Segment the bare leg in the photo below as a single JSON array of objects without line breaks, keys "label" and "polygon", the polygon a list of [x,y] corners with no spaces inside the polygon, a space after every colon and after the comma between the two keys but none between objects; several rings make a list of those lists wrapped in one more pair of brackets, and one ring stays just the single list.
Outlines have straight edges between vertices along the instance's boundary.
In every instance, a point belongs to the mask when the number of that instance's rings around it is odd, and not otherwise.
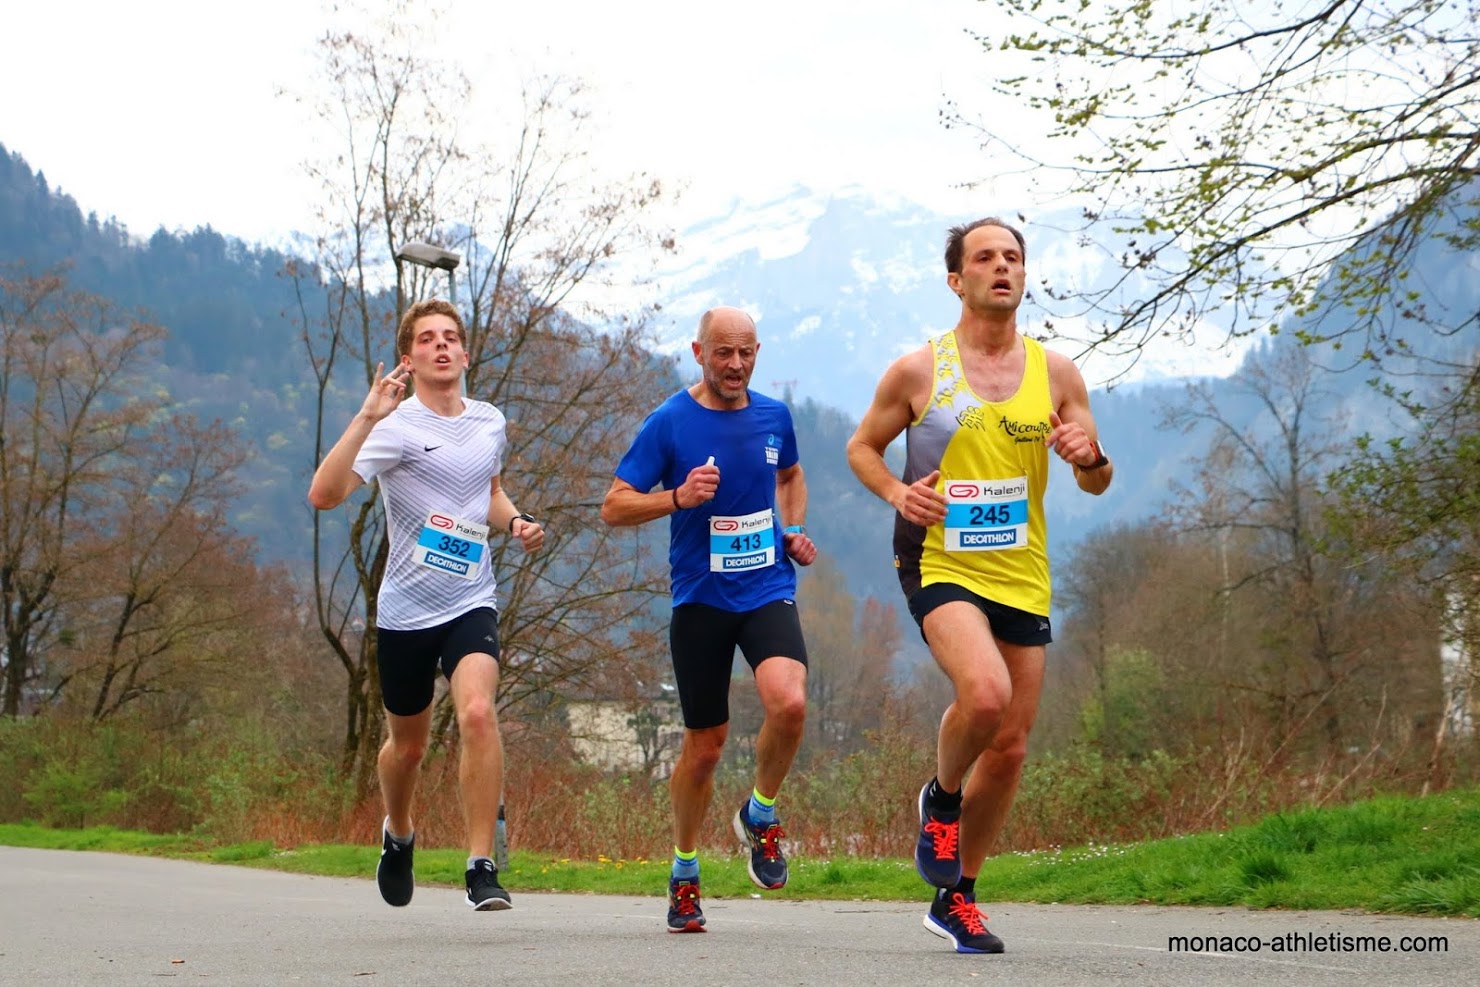
[{"label": "bare leg", "polygon": [[712,798],[714,776],[728,731],[728,723],[715,727],[700,729],[685,729],[681,752],[670,777],[670,794],[673,806],[675,845],[684,851],[696,848],[703,820]]},{"label": "bare leg", "polygon": [[420,767],[427,748],[433,707],[429,705],[424,711],[410,716],[401,716],[385,711],[388,735],[379,752],[377,767],[383,801],[391,832],[402,837],[413,835],[414,827],[411,811],[418,780]]},{"label": "bare leg", "polygon": [[967,772],[992,741],[1012,700],[1014,683],[984,615],[971,603],[951,601],[930,612],[925,619],[925,630],[933,656],[952,683],[956,697],[943,716],[938,737],[937,779],[945,791],[960,790]]},{"label": "bare leg", "polygon": [[470,856],[492,858],[498,806],[501,798],[503,761],[495,700],[499,669],[495,659],[484,652],[466,655],[456,666],[451,681],[451,693],[459,727],[461,750],[459,768],[460,789]]},{"label": "bare leg", "polygon": [[1002,833],[1019,785],[1030,732],[1036,717],[1044,672],[1045,650],[1044,646],[1020,646],[998,641],[1001,651],[1012,680],[1012,700],[989,746],[979,757],[965,787],[960,835],[963,876],[975,877]]},{"label": "bare leg", "polygon": [[766,715],[756,742],[756,789],[768,799],[776,797],[802,742],[805,722],[806,680],[806,666],[792,658],[777,656],[762,661],[755,670],[756,685]]}]

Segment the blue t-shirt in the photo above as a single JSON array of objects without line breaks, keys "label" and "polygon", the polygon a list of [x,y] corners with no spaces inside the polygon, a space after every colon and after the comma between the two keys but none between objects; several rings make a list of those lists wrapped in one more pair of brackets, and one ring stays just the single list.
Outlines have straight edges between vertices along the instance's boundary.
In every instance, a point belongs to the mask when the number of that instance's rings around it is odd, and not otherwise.
[{"label": "blue t-shirt", "polygon": [[704,408],[685,389],[672,396],[650,414],[614,474],[639,491],[648,492],[660,483],[667,490],[681,485],[692,468],[705,464],[711,455],[721,474],[714,500],[670,515],[670,556],[672,604],[701,603],[732,612],[746,612],[795,595],[796,572],[783,547],[782,521],[776,510],[776,473],[799,462],[790,410],[780,401],[748,390],[749,405],[736,411]]}]

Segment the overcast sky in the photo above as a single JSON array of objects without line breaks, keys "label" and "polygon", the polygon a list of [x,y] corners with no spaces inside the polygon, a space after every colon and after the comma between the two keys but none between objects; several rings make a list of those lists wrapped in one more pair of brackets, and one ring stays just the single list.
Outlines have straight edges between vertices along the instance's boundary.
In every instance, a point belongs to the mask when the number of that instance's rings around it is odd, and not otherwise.
[{"label": "overcast sky", "polygon": [[[1032,208],[1002,188],[980,189],[969,198],[955,186],[983,176],[982,158],[967,133],[946,130],[938,120],[947,92],[970,104],[985,100],[990,59],[966,33],[994,9],[976,0],[759,0],[724,6],[681,0],[620,3],[571,0],[510,4],[450,0],[438,4],[407,2],[401,10],[440,10],[448,51],[472,76],[480,100],[517,99],[518,81],[538,70],[561,70],[590,82],[598,111],[598,153],[616,172],[645,171],[685,190],[678,225],[719,212],[732,198],[759,199],[798,183],[823,191],[850,185],[899,195],[951,213]],[[206,224],[253,241],[275,241],[307,226],[313,189],[301,173],[311,134],[281,89],[302,90],[312,75],[313,43],[328,22],[318,3],[279,0],[234,4],[147,0],[124,4],[85,0],[8,4],[0,50],[0,140],[89,210],[117,216],[137,234]]]}]

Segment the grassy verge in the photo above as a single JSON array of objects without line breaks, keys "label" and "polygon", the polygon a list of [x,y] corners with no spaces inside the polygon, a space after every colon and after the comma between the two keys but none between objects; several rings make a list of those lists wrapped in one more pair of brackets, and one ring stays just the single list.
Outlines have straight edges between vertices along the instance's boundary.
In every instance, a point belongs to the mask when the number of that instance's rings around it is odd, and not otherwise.
[{"label": "grassy verge", "polygon": [[[1415,799],[1380,799],[1337,808],[1278,814],[1234,830],[1128,845],[1088,846],[999,856],[988,861],[978,881],[979,899],[986,901],[1240,905],[1258,908],[1349,909],[1416,914],[1480,916],[1480,788]],[[282,849],[263,842],[219,847],[185,836],[157,836],[109,829],[55,830],[25,825],[0,825],[0,845],[138,853],[334,876],[367,877],[373,873],[379,848],[313,845]],[[660,895],[666,883],[668,860],[574,860],[516,851],[502,877],[510,890]],[[784,898],[926,901],[928,894],[909,860],[794,857]],[[702,866],[706,897],[719,898],[753,894],[742,857],[705,855]],[[418,880],[430,884],[460,885],[466,858],[462,850],[418,849]]]}]

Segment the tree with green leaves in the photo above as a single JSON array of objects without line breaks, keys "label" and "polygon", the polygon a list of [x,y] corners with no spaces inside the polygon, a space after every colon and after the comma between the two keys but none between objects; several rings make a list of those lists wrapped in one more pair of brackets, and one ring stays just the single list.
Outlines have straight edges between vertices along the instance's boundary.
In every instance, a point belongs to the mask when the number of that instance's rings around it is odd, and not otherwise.
[{"label": "tree with green leaves", "polygon": [[949,121],[974,130],[999,163],[1015,159],[1027,169],[1038,201],[1070,200],[1083,209],[1083,248],[1100,253],[1117,276],[1092,285],[1049,284],[1043,302],[1059,319],[1088,318],[1087,345],[1132,355],[1160,336],[1186,337],[1208,319],[1233,336],[1291,325],[1306,338],[1341,341],[1354,358],[1378,361],[1410,347],[1410,333],[1472,333],[1478,313],[1427,308],[1417,251],[1435,239],[1453,255],[1477,248],[1480,232],[1480,7],[1446,0],[1326,0],[1258,5],[1212,0],[1184,6],[1142,1],[1105,7],[1073,0],[1007,0],[994,6],[994,30],[977,36],[999,67],[994,91],[1031,121],[1024,130],[1000,126],[1001,113],[952,104]]},{"label": "tree with green leaves", "polygon": [[1452,659],[1443,668],[1444,709],[1433,730],[1426,786],[1440,782],[1447,772],[1447,758],[1456,735],[1476,741],[1473,725],[1480,701],[1480,481],[1480,388],[1473,379],[1441,415],[1425,414],[1425,405],[1411,398],[1406,401],[1415,425],[1413,434],[1378,442],[1365,436],[1358,441],[1359,454],[1330,480],[1339,500],[1330,512],[1330,525],[1367,557],[1382,559],[1387,566],[1430,591],[1442,616],[1442,631]]}]

